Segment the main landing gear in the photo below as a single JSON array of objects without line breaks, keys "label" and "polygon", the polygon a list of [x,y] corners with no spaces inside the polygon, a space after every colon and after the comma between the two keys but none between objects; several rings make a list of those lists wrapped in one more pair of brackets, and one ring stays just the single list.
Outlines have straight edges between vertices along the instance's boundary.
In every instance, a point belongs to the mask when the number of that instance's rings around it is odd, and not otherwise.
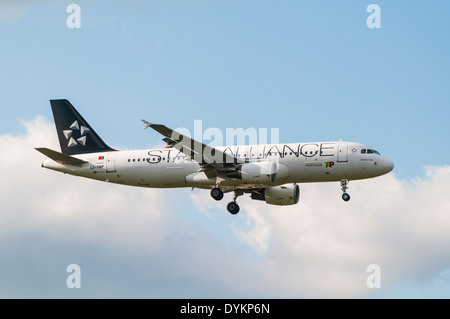
[{"label": "main landing gear", "polygon": [[211,193],[211,197],[212,197],[216,200],[218,201],[222,199],[224,195],[223,191],[220,188],[216,187],[212,189],[210,195]]},{"label": "main landing gear", "polygon": [[[236,199],[237,197],[242,195],[244,191],[240,190],[235,190],[234,193],[233,197],[233,201],[232,201],[227,204],[227,211],[234,215],[238,213],[240,209],[238,203],[237,205]],[[218,187],[216,187],[211,190],[211,197],[218,201],[222,199],[224,195],[223,191]]]},{"label": "main landing gear", "polygon": [[241,190],[234,190],[233,201],[229,203],[228,202],[227,208],[228,212],[229,212],[234,215],[236,215],[239,211],[239,206],[236,201],[237,197],[243,195],[244,192]]},{"label": "main landing gear", "polygon": [[346,191],[348,188],[347,183],[348,185],[349,180],[344,179],[340,181],[342,191],[343,191],[342,199],[347,202],[348,201],[350,200],[350,196]]},{"label": "main landing gear", "polygon": [[232,201],[227,204],[227,208],[228,212],[229,212],[234,215],[238,213],[240,209],[239,205],[234,201]]}]

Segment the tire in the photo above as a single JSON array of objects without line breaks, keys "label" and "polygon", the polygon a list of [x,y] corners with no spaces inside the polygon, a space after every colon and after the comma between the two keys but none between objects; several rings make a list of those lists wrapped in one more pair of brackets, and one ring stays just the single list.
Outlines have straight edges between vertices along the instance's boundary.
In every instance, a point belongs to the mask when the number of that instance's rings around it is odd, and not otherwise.
[{"label": "tire", "polygon": [[350,200],[350,195],[346,193],[345,193],[342,195],[342,199],[347,202],[348,201]]},{"label": "tire", "polygon": [[239,211],[240,210],[239,205],[235,202],[230,202],[229,204],[228,202],[227,208],[228,212],[232,214],[232,215],[236,215]]},{"label": "tire", "polygon": [[217,187],[212,189],[210,195],[211,193],[211,197],[212,197],[216,200],[218,201],[222,199],[224,195],[223,191],[219,188],[218,189]]}]

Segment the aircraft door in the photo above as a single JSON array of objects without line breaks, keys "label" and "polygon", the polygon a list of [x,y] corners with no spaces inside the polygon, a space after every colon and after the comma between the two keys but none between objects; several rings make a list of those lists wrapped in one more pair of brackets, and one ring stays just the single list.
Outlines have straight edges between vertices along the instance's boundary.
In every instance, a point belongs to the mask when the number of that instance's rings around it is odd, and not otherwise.
[{"label": "aircraft door", "polygon": [[116,154],[117,156],[116,152],[112,152],[107,154],[106,165],[106,171],[107,173],[112,172],[116,172],[116,164],[115,166]]},{"label": "aircraft door", "polygon": [[348,144],[346,143],[339,143],[338,148],[338,152],[337,161],[340,162],[347,162],[348,160]]}]

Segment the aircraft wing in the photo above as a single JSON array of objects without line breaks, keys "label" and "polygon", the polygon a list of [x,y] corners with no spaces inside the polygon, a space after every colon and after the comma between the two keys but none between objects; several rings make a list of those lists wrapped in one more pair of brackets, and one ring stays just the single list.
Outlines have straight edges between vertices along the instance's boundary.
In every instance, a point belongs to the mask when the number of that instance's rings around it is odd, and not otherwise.
[{"label": "aircraft wing", "polygon": [[230,154],[224,152],[218,149],[200,142],[160,124],[153,124],[143,120],[146,128],[150,127],[166,137],[162,140],[168,143],[166,147],[172,147],[177,149],[201,164],[203,167],[210,166],[220,171],[234,169],[237,164],[244,163],[245,161]]}]

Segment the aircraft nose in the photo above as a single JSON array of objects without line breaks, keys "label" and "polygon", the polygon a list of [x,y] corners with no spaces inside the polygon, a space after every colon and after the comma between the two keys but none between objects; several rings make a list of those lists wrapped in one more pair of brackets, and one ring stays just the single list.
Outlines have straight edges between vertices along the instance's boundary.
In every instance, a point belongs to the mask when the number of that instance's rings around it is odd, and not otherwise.
[{"label": "aircraft nose", "polygon": [[387,171],[385,172],[388,173],[393,170],[394,166],[393,160],[392,162],[390,159],[386,158],[384,158],[383,164],[383,168]]}]

